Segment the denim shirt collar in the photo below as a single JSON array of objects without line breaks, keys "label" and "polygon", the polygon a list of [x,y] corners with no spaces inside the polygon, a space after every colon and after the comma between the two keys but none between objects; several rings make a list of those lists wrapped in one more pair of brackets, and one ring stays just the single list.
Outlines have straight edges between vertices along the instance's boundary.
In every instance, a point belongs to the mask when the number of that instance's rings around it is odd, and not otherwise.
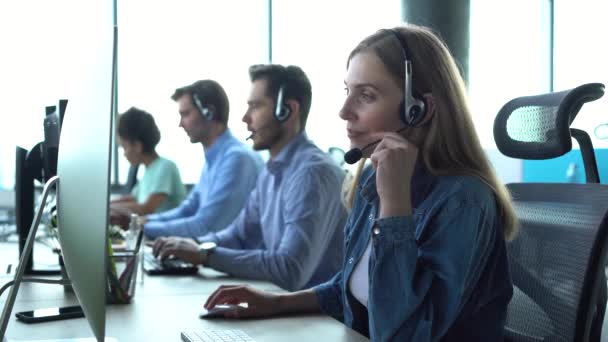
[{"label": "denim shirt collar", "polygon": [[276,156],[268,161],[266,166],[268,170],[271,174],[275,175],[277,174],[288,166],[293,158],[296,150],[302,145],[308,141],[307,134],[303,131],[297,135],[287,144],[283,148]]},{"label": "denim shirt collar", "polygon": [[[429,172],[420,158],[418,158],[415,164],[411,182],[412,207],[416,209],[426,197],[436,177]],[[363,199],[365,199],[368,203],[372,203],[376,201],[378,196],[376,186],[376,171],[370,166],[371,172],[364,172],[360,183],[358,189]]]},{"label": "denim shirt collar", "polygon": [[205,150],[205,161],[211,166],[218,158],[221,152],[225,150],[225,146],[229,141],[233,139],[233,136],[230,130],[227,128],[224,133],[221,134],[209,148]]}]

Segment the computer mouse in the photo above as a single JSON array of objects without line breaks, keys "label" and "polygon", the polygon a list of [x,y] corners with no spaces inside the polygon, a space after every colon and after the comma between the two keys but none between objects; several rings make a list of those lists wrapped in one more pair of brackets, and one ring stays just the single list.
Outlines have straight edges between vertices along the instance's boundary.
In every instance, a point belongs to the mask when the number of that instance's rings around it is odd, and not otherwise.
[{"label": "computer mouse", "polygon": [[230,312],[235,310],[235,309],[239,307],[239,305],[229,304],[220,304],[208,310],[207,309],[203,309],[199,316],[201,318],[213,318],[224,317],[225,312]]}]

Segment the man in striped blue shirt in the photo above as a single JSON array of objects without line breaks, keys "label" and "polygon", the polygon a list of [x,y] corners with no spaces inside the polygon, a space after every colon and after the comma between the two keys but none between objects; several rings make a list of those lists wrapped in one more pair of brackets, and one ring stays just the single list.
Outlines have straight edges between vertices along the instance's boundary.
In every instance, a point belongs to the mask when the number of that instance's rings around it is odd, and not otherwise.
[{"label": "man in striped blue shirt", "polygon": [[251,133],[255,150],[269,150],[270,158],[261,174],[249,200],[234,222],[223,230],[207,234],[199,238],[200,245],[189,239],[178,238],[160,239],[155,243],[154,253],[162,258],[173,255],[194,263],[213,268],[237,277],[270,281],[287,290],[297,290],[319,284],[331,278],[340,267],[342,259],[343,233],[347,213],[340,200],[340,192],[344,174],[343,170],[312,142],[305,133],[305,126],[311,102],[311,87],[308,78],[298,66],[259,65],[250,67],[252,86],[248,102],[249,108],[243,119]]},{"label": "man in striped blue shirt", "polygon": [[217,232],[232,222],[241,210],[255,185],[257,177],[263,166],[263,162],[260,156],[245,144],[235,138],[227,127],[229,112],[229,103],[227,95],[219,83],[212,80],[202,80],[176,90],[171,98],[179,104],[180,125],[188,135],[192,143],[201,143],[205,151],[205,164],[199,181],[179,207],[162,213],[145,216],[144,232],[147,237],[152,239],[163,236],[197,237],[210,232]]}]

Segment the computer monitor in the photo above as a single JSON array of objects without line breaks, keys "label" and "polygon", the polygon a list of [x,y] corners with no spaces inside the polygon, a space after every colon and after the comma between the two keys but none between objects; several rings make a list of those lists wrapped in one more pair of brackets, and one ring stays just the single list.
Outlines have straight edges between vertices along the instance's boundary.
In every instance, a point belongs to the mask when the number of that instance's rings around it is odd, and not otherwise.
[{"label": "computer monitor", "polygon": [[108,230],[110,179],[110,163],[114,113],[116,109],[116,90],[117,26],[114,20],[111,63],[102,63],[109,68],[107,77],[103,79],[104,83],[98,85],[97,92],[88,93],[84,98],[71,100],[70,109],[63,121],[59,146],[57,174],[59,179],[57,207],[59,234],[63,260],[75,293],[97,341],[103,341],[105,337],[105,321],[108,260]]},{"label": "computer monitor", "polygon": [[[64,122],[59,148],[57,172],[58,176],[57,191],[58,228],[61,250],[67,274],[76,295],[97,341],[103,341],[105,337],[105,319],[108,260],[108,221],[110,170],[110,148],[113,119],[109,101],[105,103],[100,99],[87,98],[75,101]],[[11,290],[3,311],[0,329],[0,340],[3,334],[22,278],[25,259],[32,250],[35,229],[40,221],[42,203],[38,210],[30,233],[18,268],[14,286]],[[51,180],[45,187],[42,197],[43,203],[48,196]],[[111,94],[107,91],[107,99],[112,98]]]},{"label": "computer monitor", "polygon": [[43,179],[47,180],[56,175],[57,169],[57,164],[59,141],[61,129],[61,125],[67,104],[67,100],[60,100],[59,106],[46,106],[45,115],[43,122],[44,129],[43,154],[42,158],[43,162]]},{"label": "computer monitor", "polygon": [[59,177],[57,206],[59,234],[62,254],[66,269],[74,290],[97,340],[103,340],[105,333],[105,322],[107,255],[107,239],[110,167],[110,148],[112,125],[112,116],[107,96],[105,103],[100,98],[95,108],[89,107],[88,103],[74,100],[64,120],[59,148],[57,173]]},{"label": "computer monitor", "polygon": [[[104,18],[95,23],[103,27],[106,23],[111,24],[108,14],[113,18],[113,32],[108,31],[107,35],[87,27],[91,33],[95,31],[95,41],[98,49],[87,50],[86,65],[91,74],[76,74],[74,82],[81,85],[70,96],[70,106],[62,123],[57,165],[58,185],[57,203],[60,244],[66,271],[77,298],[84,312],[96,340],[102,342],[105,338],[107,271],[107,238],[110,172],[110,148],[113,129],[113,113],[116,107],[116,64],[117,52],[116,1],[97,1],[86,6],[95,10],[95,18]],[[4,338],[4,334],[23,274],[24,260],[22,256],[18,267],[14,285],[7,299],[0,322],[0,339]],[[30,254],[33,243],[33,234],[29,235],[25,255]],[[40,221],[40,208],[34,220],[33,228]],[[48,193],[47,187],[43,193],[43,200]]]},{"label": "computer monitor", "polygon": [[[15,211],[17,231],[19,236],[19,257],[23,252],[34,216],[35,186],[35,180],[44,183],[56,174],[59,142],[61,126],[68,101],[67,99],[61,99],[57,106],[53,105],[45,107],[45,114],[43,121],[44,141],[37,144],[29,151],[19,146],[16,147],[15,180]],[[45,267],[35,266],[33,262],[35,253],[33,248],[31,254],[26,262],[25,274],[32,275],[55,275],[60,273],[58,264]]]},{"label": "computer monitor", "polygon": [[[57,190],[58,227],[61,250],[66,270],[72,286],[97,341],[103,341],[105,337],[105,312],[106,304],[108,235],[107,237],[110,175],[110,148],[113,119],[111,108],[111,88],[104,94],[96,93],[81,99],[75,99],[64,120],[59,147],[57,173],[58,177]],[[38,209],[33,225],[34,229],[30,234],[18,268],[14,287],[10,293],[3,312],[0,333],[1,339],[6,328],[6,324],[22,278],[25,259],[32,251],[34,233],[41,216],[42,204]],[[47,198],[49,183],[41,195],[44,202]]]}]

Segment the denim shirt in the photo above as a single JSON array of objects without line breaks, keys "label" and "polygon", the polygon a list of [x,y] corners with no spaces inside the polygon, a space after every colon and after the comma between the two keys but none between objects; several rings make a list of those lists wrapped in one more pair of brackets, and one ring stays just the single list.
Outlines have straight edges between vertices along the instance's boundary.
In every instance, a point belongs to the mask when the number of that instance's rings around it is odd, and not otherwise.
[{"label": "denim shirt", "polygon": [[[379,203],[375,182],[376,174],[370,166],[363,172],[352,210],[345,228],[345,254],[342,270],[329,281],[314,288],[322,310],[352,328],[376,341],[502,341],[507,307],[513,292],[502,228],[493,191],[478,178],[470,176],[433,176],[418,162],[412,178],[411,190],[413,215],[376,219]],[[366,248],[371,237],[372,243],[369,267],[369,300],[367,309],[352,296],[348,287],[350,276]]]}]

